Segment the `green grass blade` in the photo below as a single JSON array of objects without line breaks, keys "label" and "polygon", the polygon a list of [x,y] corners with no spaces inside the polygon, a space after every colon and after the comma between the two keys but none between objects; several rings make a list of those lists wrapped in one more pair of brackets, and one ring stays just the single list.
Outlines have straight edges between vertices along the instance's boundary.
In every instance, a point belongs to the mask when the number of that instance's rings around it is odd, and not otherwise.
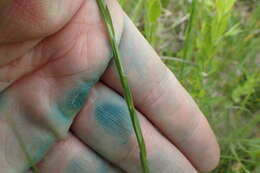
[{"label": "green grass blade", "polygon": [[144,173],[149,173],[149,171],[147,159],[147,155],[145,143],[142,133],[139,120],[137,116],[136,111],[134,106],[133,97],[129,86],[127,77],[123,67],[123,64],[121,59],[120,52],[118,46],[116,42],[116,37],[113,25],[111,16],[108,8],[103,0],[97,0],[98,5],[99,7],[108,31],[110,41],[113,53],[114,60],[118,71],[122,87],[123,87],[124,91],[125,98],[128,108],[130,115],[130,116],[132,123],[136,136],[140,150],[140,156],[142,168]]},{"label": "green grass blade", "polygon": [[[197,0],[193,0],[195,1],[192,1],[191,6],[190,14],[185,35],[185,38],[183,51],[182,58],[185,60],[190,60],[190,58],[192,54],[193,44],[194,40],[194,32],[195,26],[194,26],[196,18],[197,2],[198,4]],[[184,72],[184,65],[186,64],[182,64],[181,67],[181,78],[183,78]]]}]

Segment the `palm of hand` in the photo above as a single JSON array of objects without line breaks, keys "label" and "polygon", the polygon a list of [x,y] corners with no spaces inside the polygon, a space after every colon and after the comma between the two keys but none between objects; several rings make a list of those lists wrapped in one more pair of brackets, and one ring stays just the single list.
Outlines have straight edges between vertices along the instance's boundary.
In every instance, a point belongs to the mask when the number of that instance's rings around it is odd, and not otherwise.
[{"label": "palm of hand", "polygon": [[[46,28],[52,28],[47,32],[31,31],[32,38],[28,41],[17,43],[4,43],[0,52],[6,58],[1,62],[0,75],[1,82],[0,87],[1,94],[0,103],[1,114],[0,119],[0,137],[4,137],[0,142],[0,155],[4,158],[0,165],[7,172],[20,172],[28,169],[28,161],[20,147],[21,143],[17,139],[17,135],[22,136],[22,142],[26,145],[26,149],[34,162],[39,162],[58,138],[65,138],[76,115],[80,114],[72,128],[75,134],[105,158],[116,164],[120,160],[119,167],[129,172],[140,172],[140,166],[130,168],[126,161],[133,164],[138,163],[135,137],[130,126],[126,108],[121,98],[102,84],[96,84],[106,69],[110,61],[111,53],[106,31],[94,0],[87,0],[73,16],[69,16],[63,20],[52,22],[53,27],[49,26]],[[148,153],[159,144],[165,146],[164,157],[170,159],[174,155],[180,157],[171,162],[162,158],[161,165],[152,166],[156,173],[162,166],[173,162],[176,165],[164,170],[170,172],[175,169],[181,172],[194,172],[195,170],[182,154],[176,149],[167,150],[172,147],[169,142],[152,127],[147,120],[141,117],[141,122],[146,129],[145,136],[152,133],[152,139],[148,137]],[[115,2],[109,1],[112,11],[118,36],[119,39],[123,31],[123,14]],[[121,91],[118,82],[109,83],[110,80],[115,81],[115,71],[110,67],[103,78],[103,81],[119,92]],[[41,172],[64,172],[65,168],[50,168],[47,160],[40,165]],[[70,145],[84,147],[76,138],[71,135],[67,140]],[[143,98],[150,101],[159,97],[151,88],[151,96],[144,94]],[[140,84],[134,84],[141,79],[136,79],[136,72],[129,72],[132,83],[138,88]],[[102,164],[108,165],[105,172],[120,172],[104,160]],[[30,32],[11,39],[24,40],[23,36],[30,36]],[[142,90],[134,89],[134,94],[139,95],[144,92],[145,88]],[[116,154],[110,150],[112,146],[116,147],[120,153]],[[158,120],[152,119],[159,126],[165,120]],[[204,164],[194,164],[200,169],[204,169]],[[139,108],[146,114],[153,114],[145,109]],[[156,61],[147,65],[148,67],[158,63]],[[206,129],[205,135],[213,133]],[[143,99],[138,98],[137,102],[141,104]],[[47,157],[58,157],[54,153]],[[154,80],[154,85],[162,81]],[[108,146],[99,145],[102,141]],[[157,67],[159,71],[165,67]],[[158,153],[156,157],[154,161],[158,161]],[[130,36],[126,36],[120,39],[126,39]],[[122,43],[122,50],[126,49]],[[89,94],[88,103],[85,102]],[[78,5],[84,2],[79,0]],[[184,146],[183,153],[187,152]],[[82,148],[78,151],[85,152]],[[93,116],[100,125],[95,122]],[[167,128],[161,130],[167,132]],[[179,128],[181,132],[185,128]],[[137,67],[139,63],[134,62]],[[196,153],[191,156],[195,158]],[[181,149],[183,144],[179,144]],[[147,71],[142,73],[146,75]],[[85,154],[81,159],[87,156]],[[64,22],[69,19],[68,23]]]},{"label": "palm of hand", "polygon": [[[15,123],[15,128],[19,129],[19,135],[23,137],[24,143],[32,145],[27,148],[34,147],[48,149],[45,145],[53,141],[51,133],[46,131],[51,130],[55,135],[62,136],[66,134],[73,119],[83,105],[86,95],[104,71],[110,60],[110,54],[106,36],[105,28],[101,25],[102,21],[99,15],[97,7],[90,1],[83,6],[65,27],[53,35],[16,44],[6,44],[9,51],[13,52],[6,60],[7,63],[1,67],[2,86],[1,90],[7,90],[1,95],[2,105],[2,114],[8,115],[2,119],[11,118]],[[19,143],[15,140],[16,136],[10,131],[7,148],[6,153],[15,147],[19,148]],[[20,151],[16,151],[11,155],[6,156],[6,160],[12,160],[12,157],[24,158],[24,154]],[[38,136],[43,136],[42,134],[46,135],[36,144],[31,142]],[[5,121],[1,121],[1,128],[10,130]],[[36,156],[37,153],[30,153],[36,160],[40,159],[42,154]],[[42,141],[41,147],[37,146]],[[17,125],[17,121],[23,123]],[[16,163],[12,163],[10,166],[16,165]],[[14,107],[19,104],[19,108]],[[42,129],[37,127],[42,125]],[[22,49],[17,52],[15,52],[18,49]]]}]

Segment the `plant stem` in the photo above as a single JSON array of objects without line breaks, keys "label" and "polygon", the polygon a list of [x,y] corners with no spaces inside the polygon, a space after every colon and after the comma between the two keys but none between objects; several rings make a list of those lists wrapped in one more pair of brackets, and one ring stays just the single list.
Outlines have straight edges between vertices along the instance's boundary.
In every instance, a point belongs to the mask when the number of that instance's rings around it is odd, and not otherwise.
[{"label": "plant stem", "polygon": [[137,116],[136,111],[134,106],[133,97],[129,86],[127,77],[123,67],[123,64],[121,58],[119,49],[116,40],[116,36],[113,25],[111,16],[109,10],[104,1],[105,0],[97,0],[98,5],[100,9],[102,15],[107,28],[111,45],[114,59],[119,75],[122,87],[123,87],[125,98],[128,108],[130,115],[130,116],[132,123],[136,136],[140,150],[140,156],[143,173],[149,173],[149,171],[147,159],[147,155],[145,143],[142,133],[139,120]]}]

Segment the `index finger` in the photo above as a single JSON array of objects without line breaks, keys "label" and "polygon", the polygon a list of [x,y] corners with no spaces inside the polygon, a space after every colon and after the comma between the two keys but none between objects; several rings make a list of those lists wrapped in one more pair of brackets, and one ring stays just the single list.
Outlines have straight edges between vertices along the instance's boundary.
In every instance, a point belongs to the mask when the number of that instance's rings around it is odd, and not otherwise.
[{"label": "index finger", "polygon": [[[121,38],[120,49],[122,58],[124,62],[125,68],[134,97],[134,100],[138,109],[174,144],[180,149],[199,171],[206,172],[214,168],[218,162],[219,158],[219,148],[214,135],[207,121],[193,100],[166,66],[161,61],[159,57],[148,43],[142,36],[127,16],[125,15],[124,31]],[[122,94],[122,90],[117,73],[114,62],[112,62],[103,77],[103,81],[112,88]]]}]

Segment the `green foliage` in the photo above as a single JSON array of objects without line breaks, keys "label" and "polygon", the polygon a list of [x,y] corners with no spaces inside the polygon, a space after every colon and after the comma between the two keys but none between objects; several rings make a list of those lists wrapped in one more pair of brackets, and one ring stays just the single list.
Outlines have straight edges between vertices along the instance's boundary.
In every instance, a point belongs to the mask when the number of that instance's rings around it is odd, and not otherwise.
[{"label": "green foliage", "polygon": [[170,0],[161,0],[161,1],[163,8],[167,8],[169,4]]},{"label": "green foliage", "polygon": [[137,25],[138,26],[143,25],[141,26],[143,29],[143,33],[147,39],[148,40],[149,40],[152,45],[156,42],[157,36],[156,38],[156,33],[158,25],[157,23],[160,16],[161,16],[162,10],[162,6],[166,7],[169,3],[171,1],[167,0],[163,0],[162,2],[159,0],[133,0],[127,3],[121,1],[121,5],[124,7],[125,11],[129,14],[131,18]]},{"label": "green foliage", "polygon": [[157,20],[160,16],[161,12],[161,5],[160,1],[156,0],[149,0],[151,1],[147,1],[146,5],[147,9],[148,20],[153,23],[157,22]]},{"label": "green foliage", "polygon": [[[162,0],[159,6],[157,0],[132,0],[135,2],[125,4],[124,7],[144,35],[159,53],[168,67],[172,70],[182,83],[195,99],[204,113],[207,117],[217,135],[222,151],[221,161],[219,167],[212,173],[260,173],[259,161],[260,155],[260,109],[260,64],[260,1],[256,0]],[[139,5],[140,10],[134,14],[129,12],[131,8]]]},{"label": "green foliage", "polygon": [[251,74],[248,74],[251,76],[246,77],[246,79],[239,85],[233,90],[232,94],[232,98],[235,103],[241,103],[241,102],[243,99],[243,97],[246,98],[250,97],[250,95],[254,94],[255,90],[256,86],[257,88],[257,83],[260,82],[260,75],[255,73]]},{"label": "green foliage", "polygon": [[144,24],[144,33],[148,41],[150,41],[150,42],[153,46],[156,38],[154,33],[156,32],[157,28],[157,21],[161,14],[161,1],[159,0],[147,0],[145,4],[146,9],[145,13],[146,12]]}]

